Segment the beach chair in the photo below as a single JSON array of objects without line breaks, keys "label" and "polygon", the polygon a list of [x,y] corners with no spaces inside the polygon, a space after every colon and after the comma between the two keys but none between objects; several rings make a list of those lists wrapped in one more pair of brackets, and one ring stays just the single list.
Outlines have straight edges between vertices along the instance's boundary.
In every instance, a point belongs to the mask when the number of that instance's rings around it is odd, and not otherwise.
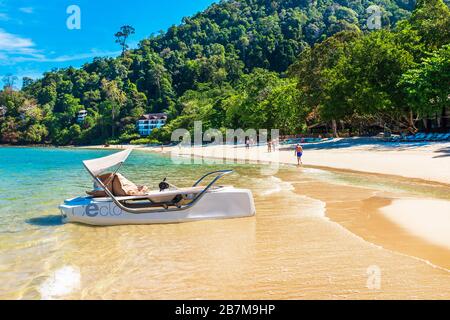
[{"label": "beach chair", "polygon": [[426,134],[424,133],[419,133],[415,134],[412,140],[413,141],[424,141],[426,137]]},{"label": "beach chair", "polygon": [[432,141],[438,141],[442,140],[445,134],[441,133],[439,134],[435,134],[431,140]]},{"label": "beach chair", "polygon": [[388,141],[391,142],[400,142],[402,140],[402,136],[398,135],[393,135],[393,137],[392,135]]}]

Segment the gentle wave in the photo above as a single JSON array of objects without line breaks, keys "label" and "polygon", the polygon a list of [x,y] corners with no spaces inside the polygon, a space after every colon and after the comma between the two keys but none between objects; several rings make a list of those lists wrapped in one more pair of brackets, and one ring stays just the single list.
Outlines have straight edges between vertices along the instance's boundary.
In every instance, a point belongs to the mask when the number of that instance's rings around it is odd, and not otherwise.
[{"label": "gentle wave", "polygon": [[294,204],[301,205],[301,214],[303,217],[308,216],[318,217],[322,217],[328,220],[325,213],[326,203],[320,200],[304,195],[296,193],[294,185],[290,182],[285,181],[279,178],[280,177],[271,176],[265,179],[259,179],[253,183],[261,188],[267,188],[259,194],[265,197],[269,197],[283,193],[286,198]]},{"label": "gentle wave", "polygon": [[293,191],[294,189],[293,185],[291,183],[287,182],[284,181],[277,177],[272,176],[269,178],[269,182],[272,187],[273,184],[273,187],[262,192],[261,194],[266,196],[269,195],[283,191]]}]

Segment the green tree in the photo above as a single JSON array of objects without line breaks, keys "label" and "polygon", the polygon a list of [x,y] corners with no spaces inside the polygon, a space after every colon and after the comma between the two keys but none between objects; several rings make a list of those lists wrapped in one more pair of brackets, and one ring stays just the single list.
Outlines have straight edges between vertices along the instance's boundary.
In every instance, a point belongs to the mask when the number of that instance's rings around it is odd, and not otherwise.
[{"label": "green tree", "polygon": [[342,114],[338,109],[340,103],[352,113],[356,112],[361,115],[378,117],[382,121],[407,128],[411,131],[415,130],[413,111],[408,104],[405,94],[398,84],[404,72],[414,66],[414,57],[400,45],[396,41],[395,35],[388,31],[380,30],[359,39],[353,44],[348,55],[342,57],[336,65],[335,69],[324,74],[332,79],[327,87],[328,95],[325,111],[329,107],[329,114],[335,113]]},{"label": "green tree", "polygon": [[450,104],[450,44],[444,46],[439,50],[435,52],[416,67],[407,71],[402,77],[400,84],[404,89],[409,97],[408,102],[413,107],[415,112],[423,116],[431,116],[437,114],[445,115],[445,110]]},{"label": "green tree", "polygon": [[267,109],[271,106],[261,103],[267,99],[272,91],[281,81],[277,73],[268,71],[263,69],[257,68],[252,73],[243,75],[238,83],[236,93],[228,98],[224,103],[226,112],[227,125],[231,127],[241,128],[245,129],[249,128],[256,129],[264,128],[265,129],[269,128]]},{"label": "green tree", "polygon": [[1,123],[0,128],[0,134],[1,142],[4,143],[11,144],[15,144],[19,141],[20,137],[19,126],[15,119],[11,117],[8,117]]},{"label": "green tree", "polygon": [[124,104],[126,100],[126,96],[124,92],[119,88],[117,82],[113,80],[109,81],[103,78],[102,83],[102,89],[106,97],[108,103],[105,106],[110,110],[111,114],[111,135],[114,139],[115,135],[115,130],[116,124],[115,120],[117,115],[120,113],[120,109]]},{"label": "green tree", "polygon": [[412,26],[420,35],[427,46],[428,50],[433,50],[437,49],[443,45],[450,43],[450,10],[443,0],[417,0],[416,9],[413,11],[410,22]]},{"label": "green tree", "polygon": [[114,35],[116,39],[115,43],[116,42],[121,46],[122,50],[122,57],[126,51],[129,47],[127,43],[129,36],[135,33],[135,29],[131,26],[127,25],[125,25],[120,28],[120,30]]},{"label": "green tree", "polygon": [[281,134],[294,134],[304,130],[306,125],[306,117],[308,108],[303,105],[302,106],[301,93],[297,88],[297,84],[295,80],[291,79],[282,79],[271,91],[265,100],[261,101],[261,108],[266,112],[268,116],[266,124],[268,129],[274,128],[279,129]]},{"label": "green tree", "polygon": [[23,141],[27,143],[40,143],[44,142],[45,137],[47,136],[48,132],[47,128],[42,124],[34,124],[30,126],[29,126],[25,132],[23,137]]},{"label": "green tree", "polygon": [[[296,78],[298,90],[302,93],[302,99],[303,103],[312,113],[321,114],[323,120],[327,121],[331,121],[334,135],[338,136],[336,120],[352,112],[343,98],[344,89],[341,85],[345,83],[346,78],[336,74],[333,70],[343,58],[349,55],[355,43],[363,35],[358,31],[345,31],[336,34],[310,49],[305,50],[300,56],[298,61],[289,68],[289,75]],[[339,90],[335,90],[337,85],[341,86]],[[320,120],[315,117],[314,121],[318,122]]]},{"label": "green tree", "polygon": [[22,88],[26,89],[26,88],[32,84],[33,84],[34,80],[32,78],[28,77],[23,77],[22,82],[23,80],[22,84]]}]

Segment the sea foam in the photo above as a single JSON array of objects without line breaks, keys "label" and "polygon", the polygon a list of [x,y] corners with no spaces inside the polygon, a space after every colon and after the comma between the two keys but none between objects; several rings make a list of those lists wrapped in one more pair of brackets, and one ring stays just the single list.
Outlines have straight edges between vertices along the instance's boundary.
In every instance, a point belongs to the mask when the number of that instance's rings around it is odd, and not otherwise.
[{"label": "sea foam", "polygon": [[293,185],[290,183],[282,180],[277,177],[271,176],[269,179],[271,187],[272,188],[267,189],[260,194],[267,196],[268,195],[269,195],[283,191],[293,191],[294,189]]}]

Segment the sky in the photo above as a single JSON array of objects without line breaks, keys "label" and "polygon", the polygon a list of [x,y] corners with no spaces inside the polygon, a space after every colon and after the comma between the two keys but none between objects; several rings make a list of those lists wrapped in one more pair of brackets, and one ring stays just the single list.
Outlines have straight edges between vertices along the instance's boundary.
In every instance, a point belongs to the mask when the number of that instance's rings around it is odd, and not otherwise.
[{"label": "sky", "polygon": [[[172,25],[181,23],[182,17],[192,15],[207,8],[214,0],[73,0],[0,0],[0,80],[4,75],[11,74],[17,76],[19,80],[16,87],[20,87],[21,80],[25,75],[34,79],[41,77],[44,72],[56,68],[61,68],[71,66],[78,67],[98,56],[116,56],[120,54],[120,47],[115,42],[114,35],[122,25],[131,25],[136,29],[136,33],[130,37],[129,43],[131,48],[136,47],[139,41],[161,30],[165,30]],[[79,16],[77,12],[79,7]]]}]

